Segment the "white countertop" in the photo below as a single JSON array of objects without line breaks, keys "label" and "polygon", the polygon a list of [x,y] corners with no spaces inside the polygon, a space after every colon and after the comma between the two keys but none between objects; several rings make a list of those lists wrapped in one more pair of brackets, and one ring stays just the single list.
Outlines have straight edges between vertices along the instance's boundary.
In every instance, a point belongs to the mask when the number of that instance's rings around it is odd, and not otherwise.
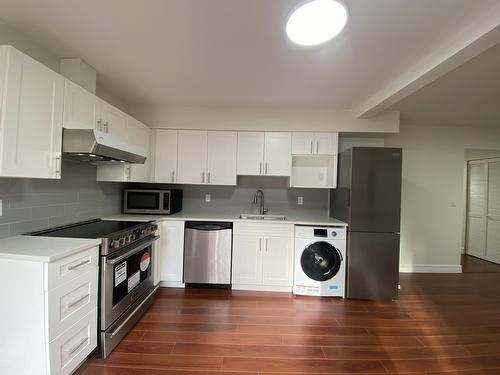
[{"label": "white countertop", "polygon": [[101,241],[96,239],[59,238],[55,237],[27,236],[20,235],[16,236],[0,239],[0,259],[21,260],[39,262],[52,262],[90,248],[100,245]]},{"label": "white countertop", "polygon": [[[195,221],[203,220],[204,221],[220,221],[243,222],[259,222],[304,225],[346,226],[346,223],[334,218],[332,218],[323,214],[305,213],[285,213],[286,220],[267,221],[246,219],[239,219],[240,214],[230,213],[208,213],[186,212],[182,211],[178,213],[170,215],[153,215],[125,214],[117,215],[103,218],[103,220],[142,221],[157,221],[172,220]],[[278,212],[271,214],[282,214]]]}]

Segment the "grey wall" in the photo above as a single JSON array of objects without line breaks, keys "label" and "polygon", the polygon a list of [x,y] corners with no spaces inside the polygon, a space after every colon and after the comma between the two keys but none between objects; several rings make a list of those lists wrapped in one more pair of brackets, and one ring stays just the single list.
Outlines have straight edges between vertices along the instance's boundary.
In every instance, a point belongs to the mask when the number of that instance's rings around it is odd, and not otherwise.
[{"label": "grey wall", "polygon": [[62,162],[62,180],[16,179],[0,178],[0,198],[2,202],[3,212],[0,218],[0,238],[36,230],[104,216],[118,214],[121,210],[121,192],[124,185],[117,183],[96,183],[96,167],[88,164],[82,164],[71,162]]},{"label": "grey wall", "polygon": [[[256,190],[260,188],[265,192],[265,205],[270,209],[269,213],[282,214],[292,213],[296,211],[312,211],[326,215],[328,208],[328,189],[290,189],[287,185],[289,179],[278,177],[261,177],[239,176],[238,181],[238,186],[231,187],[223,186],[165,185],[139,185],[134,187],[153,188],[183,188],[183,211],[191,212],[211,213],[215,212],[234,213],[250,213],[255,209],[251,203]],[[298,196],[303,196],[304,204],[299,206],[296,201]],[[205,194],[211,194],[211,203],[205,203]]]}]

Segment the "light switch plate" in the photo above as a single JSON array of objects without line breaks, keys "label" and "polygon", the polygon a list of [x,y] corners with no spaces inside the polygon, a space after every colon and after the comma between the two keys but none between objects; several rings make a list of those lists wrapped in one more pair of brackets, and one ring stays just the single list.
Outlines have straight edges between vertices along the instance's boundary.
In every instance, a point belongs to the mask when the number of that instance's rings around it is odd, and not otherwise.
[{"label": "light switch plate", "polygon": [[205,202],[208,203],[211,201],[211,196],[210,194],[206,194],[205,197]]},{"label": "light switch plate", "polygon": [[299,196],[297,200],[297,204],[299,205],[303,205],[303,197]]}]

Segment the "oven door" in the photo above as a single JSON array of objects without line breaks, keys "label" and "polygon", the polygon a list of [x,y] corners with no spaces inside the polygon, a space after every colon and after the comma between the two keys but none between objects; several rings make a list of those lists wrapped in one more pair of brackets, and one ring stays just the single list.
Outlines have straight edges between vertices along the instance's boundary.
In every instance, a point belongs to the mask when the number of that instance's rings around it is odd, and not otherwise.
[{"label": "oven door", "polygon": [[101,324],[101,330],[105,330],[114,322],[131,306],[145,296],[152,287],[153,289],[154,274],[155,248],[154,243],[160,237],[152,235],[119,251],[108,256],[101,257],[101,298],[100,302],[101,310],[100,314]]}]

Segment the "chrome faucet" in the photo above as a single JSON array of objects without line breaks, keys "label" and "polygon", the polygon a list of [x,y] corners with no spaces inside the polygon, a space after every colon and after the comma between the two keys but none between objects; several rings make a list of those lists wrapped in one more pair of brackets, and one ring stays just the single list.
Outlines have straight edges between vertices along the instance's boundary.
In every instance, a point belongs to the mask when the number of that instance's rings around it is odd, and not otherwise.
[{"label": "chrome faucet", "polygon": [[261,215],[265,215],[268,211],[268,210],[264,205],[264,192],[260,189],[258,189],[255,194],[253,200],[253,204],[261,203],[259,205],[259,214]]}]

